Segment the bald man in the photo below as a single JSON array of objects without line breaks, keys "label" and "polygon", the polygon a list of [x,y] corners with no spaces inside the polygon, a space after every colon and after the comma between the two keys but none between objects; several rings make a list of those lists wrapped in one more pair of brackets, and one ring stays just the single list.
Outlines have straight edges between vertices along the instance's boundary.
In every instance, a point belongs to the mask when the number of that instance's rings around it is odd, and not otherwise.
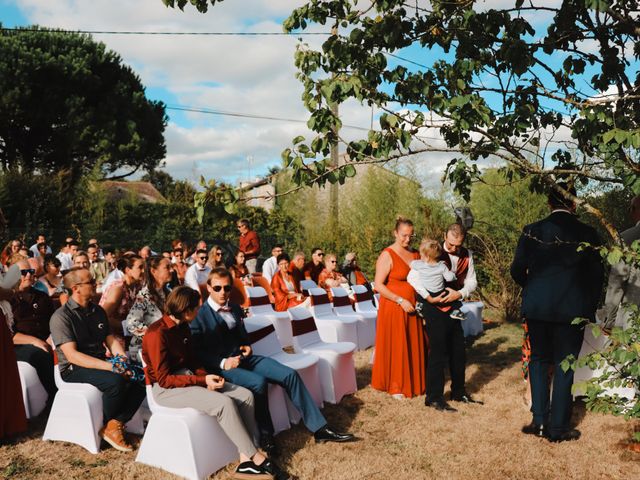
[{"label": "bald man", "polygon": [[[620,262],[611,268],[604,306],[601,311],[605,329],[610,329],[614,326],[625,327],[629,314],[626,309],[620,308],[622,304],[627,303],[638,305],[640,304],[640,270],[622,262]],[[625,245],[629,246],[636,240],[640,240],[640,196],[637,196],[632,199],[630,206],[630,216],[635,225],[621,233],[621,237]]]}]

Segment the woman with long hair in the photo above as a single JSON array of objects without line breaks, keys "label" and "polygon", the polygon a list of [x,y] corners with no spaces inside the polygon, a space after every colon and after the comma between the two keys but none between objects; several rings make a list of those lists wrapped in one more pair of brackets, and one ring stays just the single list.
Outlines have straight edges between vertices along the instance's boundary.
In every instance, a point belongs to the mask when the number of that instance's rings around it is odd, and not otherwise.
[{"label": "woman with long hair", "polygon": [[289,270],[290,258],[285,252],[277,256],[278,269],[271,282],[271,287],[275,300],[275,310],[285,312],[290,308],[301,305],[307,306],[308,302],[308,298],[303,296]]},{"label": "woman with long hair", "polygon": [[251,275],[248,269],[245,264],[245,255],[243,251],[237,250],[234,256],[234,263],[229,269],[234,279],[240,279],[246,286],[252,286]]},{"label": "woman with long hair", "polygon": [[108,318],[111,332],[119,337],[123,337],[123,333],[122,322],[126,319],[129,312],[135,301],[137,295],[142,286],[144,279],[145,262],[138,254],[130,253],[122,256],[117,263],[117,269],[122,272],[123,276],[110,282],[104,290],[99,303],[104,309]]},{"label": "woman with long hair", "polygon": [[21,240],[15,239],[7,243],[7,244],[2,251],[0,255],[0,262],[2,266],[6,266],[10,258],[14,255],[18,253],[20,249],[23,245]]},{"label": "woman with long hair", "polygon": [[209,251],[207,264],[213,269],[220,267],[225,267],[222,247],[219,245],[214,245]]},{"label": "woman with long hair", "polygon": [[44,274],[39,279],[33,287],[42,291],[52,297],[59,296],[62,279],[60,275],[61,261],[52,254],[48,254],[44,256],[43,268]]},{"label": "woman with long hair", "polygon": [[132,336],[128,349],[129,359],[137,361],[137,356],[142,344],[143,337],[149,325],[162,318],[165,300],[169,292],[168,284],[172,277],[172,268],[170,260],[162,256],[153,256],[147,261],[146,276],[146,284],[139,292],[126,318],[126,329]]},{"label": "woman with long hair", "polygon": [[422,323],[415,313],[415,291],[407,281],[407,277],[410,270],[409,264],[420,257],[417,251],[411,248],[411,241],[414,236],[414,227],[412,221],[403,217],[398,217],[393,233],[395,238],[394,243],[383,250],[377,260],[374,284],[376,289],[381,295],[378,315],[374,358],[371,384],[373,388],[386,392],[397,398],[413,397],[425,393],[425,339]]}]

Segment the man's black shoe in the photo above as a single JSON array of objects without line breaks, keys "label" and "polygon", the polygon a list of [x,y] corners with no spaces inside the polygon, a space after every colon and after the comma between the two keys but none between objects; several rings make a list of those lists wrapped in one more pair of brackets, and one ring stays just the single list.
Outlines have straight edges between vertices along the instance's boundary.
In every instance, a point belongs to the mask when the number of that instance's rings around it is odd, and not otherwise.
[{"label": "man's black shoe", "polygon": [[324,426],[319,430],[314,433],[314,437],[317,443],[332,442],[336,442],[340,443],[354,441],[355,439],[354,435],[347,433],[341,433],[335,432],[328,427],[329,426]]},{"label": "man's black shoe", "polygon": [[475,399],[471,397],[471,395],[465,393],[465,394],[454,396],[452,394],[451,399],[453,401],[460,402],[469,404],[471,403],[475,404],[484,405],[484,402]]},{"label": "man's black shoe", "polygon": [[559,434],[553,434],[549,433],[546,438],[551,442],[557,443],[567,441],[572,441],[577,440],[581,437],[581,432],[576,429],[570,429]]},{"label": "man's black shoe", "polygon": [[534,435],[540,437],[546,437],[546,428],[542,425],[536,423],[532,421],[531,423],[521,428],[522,433],[527,434]]},{"label": "man's black shoe", "polygon": [[247,461],[239,464],[234,473],[233,477],[238,479],[247,480],[273,480],[274,477],[273,474],[268,471],[262,465],[257,465],[252,461]]},{"label": "man's black shoe", "polygon": [[441,400],[437,400],[433,401],[425,400],[425,406],[426,406],[434,408],[439,411],[457,412],[457,409],[456,409],[451,406],[443,399]]},{"label": "man's black shoe", "polygon": [[262,468],[273,476],[275,480],[291,480],[296,477],[293,477],[276,465],[273,461],[269,460],[265,460],[260,466]]}]

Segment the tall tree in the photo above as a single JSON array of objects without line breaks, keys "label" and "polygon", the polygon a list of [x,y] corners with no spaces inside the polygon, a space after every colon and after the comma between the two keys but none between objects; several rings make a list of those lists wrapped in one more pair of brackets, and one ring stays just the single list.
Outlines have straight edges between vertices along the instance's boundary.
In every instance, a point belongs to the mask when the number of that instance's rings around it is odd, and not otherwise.
[{"label": "tall tree", "polygon": [[[596,181],[619,183],[640,193],[640,105],[638,63],[640,52],[640,20],[637,0],[514,0],[511,6],[499,1],[499,9],[471,0],[408,1],[404,0],[308,0],[284,21],[285,31],[304,30],[318,24],[336,28],[318,50],[302,43],[295,58],[299,78],[304,86],[303,101],[310,113],[308,125],[317,135],[314,139],[295,138],[293,147],[283,153],[284,164],[295,171],[294,178],[300,184],[334,182],[355,174],[352,162],[385,162],[390,159],[430,152],[453,152],[457,155],[445,171],[459,192],[468,197],[471,180],[479,175],[477,161],[485,158],[502,159],[518,174],[534,176],[533,184],[556,188],[555,179],[564,176],[580,182]],[[328,151],[341,120],[332,113],[331,105],[353,99],[382,109],[378,127],[361,140],[343,142],[351,161],[332,168]],[[614,238],[616,231],[598,210],[583,200],[574,198],[603,223]],[[424,136],[428,127],[439,129],[444,142],[434,142]],[[201,12],[216,1],[190,0]],[[164,0],[165,4],[183,8],[188,0]]]},{"label": "tall tree", "polygon": [[131,68],[123,64],[120,56],[86,35],[55,31],[47,31],[33,27],[17,30],[0,30],[0,166],[3,171],[14,170],[29,173],[35,172],[46,174],[63,170],[73,172],[71,176],[74,180],[98,166],[103,175],[115,178],[123,178],[139,170],[151,170],[159,166],[166,153],[163,133],[166,125],[165,107],[162,103],[146,99],[144,86]]}]

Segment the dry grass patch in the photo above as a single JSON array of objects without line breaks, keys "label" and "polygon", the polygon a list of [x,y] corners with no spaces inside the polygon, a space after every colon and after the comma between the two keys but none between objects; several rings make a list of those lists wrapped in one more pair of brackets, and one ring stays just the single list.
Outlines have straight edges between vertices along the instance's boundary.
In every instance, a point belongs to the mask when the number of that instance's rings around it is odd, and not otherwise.
[{"label": "dry grass patch", "polygon": [[[360,479],[525,479],[530,480],[573,479],[640,479],[640,455],[623,449],[635,425],[618,418],[588,413],[578,405],[574,417],[583,435],[578,442],[551,444],[544,440],[522,435],[519,428],[530,421],[530,415],[522,400],[524,389],[519,364],[521,331],[518,325],[500,325],[490,329],[469,348],[467,375],[469,391],[486,402],[484,406],[462,404],[456,414],[438,412],[423,406],[424,397],[399,401],[370,388],[370,351],[356,354],[359,390],[354,396],[344,399],[339,406],[328,405],[323,411],[332,425],[355,433],[361,439],[358,443],[316,445],[307,431],[299,425],[277,436],[283,454],[278,461],[301,479],[355,480]],[[96,456],[75,445],[40,441],[45,422],[41,419],[32,424],[28,435],[17,444],[0,447],[0,477],[14,479],[72,478],[77,479],[174,479],[172,474],[134,463],[135,453],[123,454],[108,448]],[[230,478],[230,467],[211,478],[218,480]]]}]

